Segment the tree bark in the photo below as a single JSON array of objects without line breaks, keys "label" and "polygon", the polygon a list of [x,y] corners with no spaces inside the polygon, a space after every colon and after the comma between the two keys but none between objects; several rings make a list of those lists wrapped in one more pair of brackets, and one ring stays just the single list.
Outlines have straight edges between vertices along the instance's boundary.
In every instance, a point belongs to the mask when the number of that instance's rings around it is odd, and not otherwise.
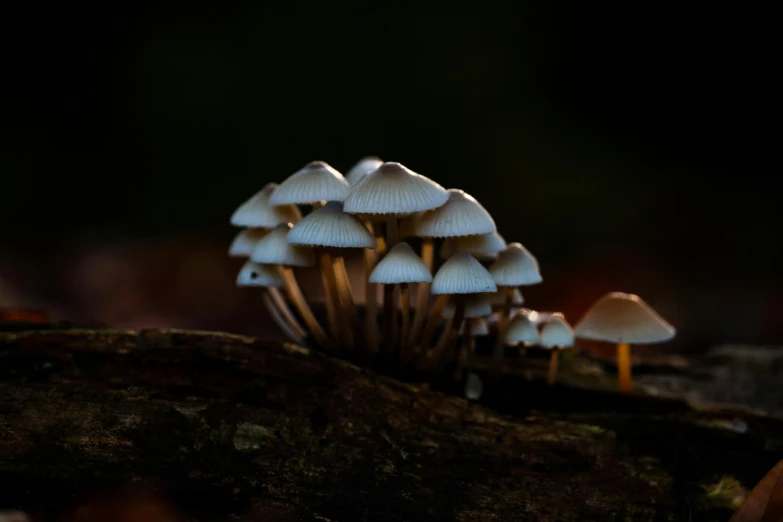
[{"label": "tree bark", "polygon": [[[697,412],[681,402],[619,396],[607,411],[584,407],[583,393],[560,387],[538,405],[574,404],[554,413],[533,410],[534,394],[546,395],[546,386],[529,388],[520,380],[505,383],[512,400],[496,403],[508,416],[461,399],[382,377],[339,360],[292,345],[282,346],[238,335],[170,330],[76,329],[0,332],[0,509],[23,509],[47,520],[69,508],[89,494],[125,488],[150,489],[172,500],[187,514],[200,520],[321,520],[341,521],[492,520],[576,521],[581,520],[727,520],[735,507],[733,503],[782,457],[780,421],[739,413],[748,428],[742,432],[707,423],[716,413]],[[730,475],[738,485],[728,500],[717,485]]]}]

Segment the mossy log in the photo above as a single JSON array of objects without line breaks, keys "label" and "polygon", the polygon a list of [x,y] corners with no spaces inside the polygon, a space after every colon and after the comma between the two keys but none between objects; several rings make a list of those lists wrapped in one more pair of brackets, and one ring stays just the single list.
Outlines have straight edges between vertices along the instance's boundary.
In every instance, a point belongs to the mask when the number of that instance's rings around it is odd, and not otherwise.
[{"label": "mossy log", "polygon": [[[73,329],[0,332],[0,509],[24,509],[46,521],[79,503],[87,495],[124,489],[152,489],[175,502],[183,512],[200,520],[336,521],[493,520],[571,521],[579,520],[726,520],[747,492],[781,457],[781,424],[777,420],[739,412],[698,411],[681,402],[525,383],[520,379],[497,383],[485,406],[379,376],[348,363],[303,348],[229,334],[167,330]],[[740,417],[744,428],[722,422]]]}]

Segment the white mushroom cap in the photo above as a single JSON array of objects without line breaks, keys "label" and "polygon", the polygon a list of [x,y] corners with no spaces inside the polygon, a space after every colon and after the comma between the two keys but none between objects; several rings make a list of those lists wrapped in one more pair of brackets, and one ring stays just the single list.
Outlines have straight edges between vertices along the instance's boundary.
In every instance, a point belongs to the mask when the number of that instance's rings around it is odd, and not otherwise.
[{"label": "white mushroom cap", "polygon": [[490,334],[489,327],[487,321],[482,318],[473,318],[468,321],[464,321],[459,331],[459,335],[464,335],[465,331],[466,325],[469,325],[470,330],[470,334],[474,336],[486,336]]},{"label": "white mushroom cap", "polygon": [[378,168],[384,162],[375,156],[368,156],[363,158],[354,166],[349,170],[345,177],[351,186],[356,185],[359,181]]},{"label": "white mushroom cap", "polygon": [[540,332],[540,346],[547,348],[552,348],[556,347],[569,348],[574,346],[574,334],[570,326],[562,315],[558,314],[551,316],[544,322]]},{"label": "white mushroom cap", "polygon": [[504,341],[507,344],[513,345],[517,343],[531,344],[535,345],[539,344],[540,340],[539,332],[534,323],[526,313],[518,312],[511,320],[508,326]]},{"label": "white mushroom cap", "polygon": [[[486,294],[472,294],[466,299],[465,306],[464,318],[467,319],[479,318],[489,316],[492,312],[492,310],[487,297]],[[454,317],[456,310],[456,306],[452,299],[444,308],[441,314],[445,318],[450,319]]]},{"label": "white mushroom cap", "polygon": [[287,266],[307,267],[312,266],[316,263],[315,255],[310,247],[288,244],[287,237],[293,225],[289,223],[278,225],[257,242],[251,253],[250,257],[253,262],[265,264],[279,264]]},{"label": "white mushroom cap", "polygon": [[661,317],[646,303],[639,296],[618,292],[612,292],[599,299],[587,312],[579,322],[574,329],[577,338],[615,343],[646,344],[665,342],[672,339],[676,332],[675,328]]},{"label": "white mushroom cap", "polygon": [[445,203],[449,196],[443,187],[426,177],[418,174],[395,162],[386,162],[364,178],[361,182],[353,186],[345,199],[345,211],[349,213],[367,215],[379,214],[386,215],[405,215],[439,207]]},{"label": "white mushroom cap", "polygon": [[[493,306],[504,306],[506,299],[506,292],[504,289],[498,291],[494,293],[488,294],[489,303]],[[519,307],[524,304],[524,300],[523,296],[521,292],[518,288],[514,288],[512,292],[512,301],[511,303],[513,307]]]},{"label": "white mushroom cap", "polygon": [[539,271],[538,263],[534,256],[524,247],[519,243],[515,242],[510,244],[499,254],[498,259],[488,268],[498,286],[509,286],[532,285],[542,282],[542,278]]},{"label": "white mushroom cap", "polygon": [[466,378],[465,393],[465,397],[469,400],[478,400],[481,396],[483,392],[483,387],[481,379],[477,375],[473,373],[469,373]]},{"label": "white mushroom cap", "polygon": [[247,228],[239,232],[230,245],[228,255],[231,257],[249,257],[255,245],[261,238],[265,236],[268,230],[263,228]]},{"label": "white mushroom cap", "polygon": [[273,205],[302,204],[310,204],[321,201],[343,201],[349,190],[349,183],[339,172],[324,162],[316,161],[308,164],[303,168],[293,174],[280,184],[270,197],[269,202]]},{"label": "white mushroom cap", "polygon": [[236,286],[243,286],[274,287],[280,287],[284,285],[284,281],[276,266],[258,264],[251,261],[247,261],[240,270],[236,280]]},{"label": "white mushroom cap", "polygon": [[425,212],[420,218],[416,227],[416,235],[420,237],[452,237],[491,233],[496,231],[496,226],[492,217],[476,199],[459,189],[448,189],[449,197],[447,202],[441,207]]},{"label": "white mushroom cap", "polygon": [[321,246],[339,248],[363,248],[376,249],[376,241],[374,237],[360,220],[354,216],[343,212],[343,203],[336,201],[330,201],[320,208],[310,213],[297,223],[289,233],[287,239],[288,243],[294,245]]},{"label": "white mushroom cap", "polygon": [[441,259],[448,259],[453,253],[458,251],[470,253],[480,260],[491,260],[496,259],[498,255],[507,245],[502,236],[496,232],[486,234],[481,234],[447,238],[443,241],[440,252]]},{"label": "white mushroom cap", "polygon": [[295,223],[301,219],[301,214],[298,208],[292,205],[273,206],[270,202],[270,197],[276,190],[278,186],[274,183],[269,183],[253,196],[238,207],[230,219],[231,224],[238,227],[271,228],[281,223]]},{"label": "white mushroom cap", "polygon": [[428,268],[421,259],[406,242],[400,242],[393,247],[376,266],[369,276],[369,283],[392,284],[422,282],[432,282],[432,276]]},{"label": "white mushroom cap", "polygon": [[447,294],[469,294],[495,292],[497,288],[490,274],[474,257],[466,253],[457,253],[446,261],[434,276],[431,291],[432,295]]}]

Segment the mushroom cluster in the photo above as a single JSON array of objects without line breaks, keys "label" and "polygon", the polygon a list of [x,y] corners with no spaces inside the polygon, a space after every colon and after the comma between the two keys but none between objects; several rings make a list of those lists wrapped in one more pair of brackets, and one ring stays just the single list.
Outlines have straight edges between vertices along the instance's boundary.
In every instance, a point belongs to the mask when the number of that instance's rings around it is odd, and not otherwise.
[{"label": "mushroom cluster", "polygon": [[[271,182],[237,208],[231,218],[231,224],[242,229],[229,247],[229,256],[247,259],[237,278],[238,286],[254,286],[263,289],[263,302],[273,320],[293,343],[306,344],[368,364],[375,362],[406,372],[439,373],[456,364],[456,377],[472,362],[477,337],[495,335],[492,364],[501,370],[505,346],[539,346],[551,349],[549,380],[553,384],[558,369],[558,350],[573,347],[575,337],[617,343],[621,389],[630,392],[630,343],[668,341],[675,330],[637,297],[614,293],[597,302],[573,331],[562,314],[545,314],[523,309],[522,287],[542,283],[537,259],[519,242],[506,243],[490,214],[476,199],[460,189],[448,189],[398,163],[367,156],[344,175],[322,161],[311,162],[278,185]],[[312,310],[299,285],[294,269],[314,268],[320,272],[325,298],[325,318]],[[366,284],[363,310],[357,307],[344,260],[351,251],[361,252]],[[382,307],[379,312],[377,284],[382,286]]]}]

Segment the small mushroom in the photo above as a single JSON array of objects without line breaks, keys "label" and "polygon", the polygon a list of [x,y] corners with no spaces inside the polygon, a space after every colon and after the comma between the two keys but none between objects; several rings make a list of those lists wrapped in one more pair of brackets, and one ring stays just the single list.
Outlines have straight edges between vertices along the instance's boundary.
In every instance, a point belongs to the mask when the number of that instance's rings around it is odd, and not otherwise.
[{"label": "small mushroom", "polygon": [[574,344],[574,334],[570,326],[562,315],[556,315],[552,314],[542,325],[540,335],[540,346],[551,350],[547,383],[552,386],[555,382],[558,368],[559,349],[572,348]]},{"label": "small mushroom", "polygon": [[244,287],[259,287],[267,290],[263,296],[264,303],[270,315],[281,330],[295,343],[301,345],[305,343],[303,339],[304,333],[298,328],[298,324],[285,317],[276,306],[274,299],[268,291],[271,288],[275,288],[284,286],[284,280],[279,271],[274,267],[267,265],[262,265],[251,261],[247,261],[240,270],[236,280],[237,286]]},{"label": "small mushroom", "polygon": [[238,207],[231,217],[230,221],[232,225],[239,227],[264,228],[271,228],[282,223],[295,223],[301,219],[301,214],[297,206],[288,204],[277,206],[269,201],[271,197],[278,187],[276,183],[269,183],[253,196]]},{"label": "small mushroom", "polygon": [[322,207],[313,211],[293,227],[287,236],[287,242],[291,245],[316,247],[323,266],[327,265],[335,278],[336,286],[336,296],[339,300],[334,303],[337,310],[343,312],[350,324],[350,328],[343,332],[344,338],[350,348],[353,344],[351,328],[359,342],[361,350],[366,353],[370,349],[360,322],[344,262],[344,251],[349,248],[374,249],[376,244],[375,239],[360,220],[354,216],[343,212],[343,203],[336,201],[329,201]]},{"label": "small mushroom", "polygon": [[[415,222],[415,235],[422,238],[422,259],[432,271],[434,260],[434,238],[450,238],[492,233],[496,231],[496,226],[492,217],[477,200],[462,190],[456,189],[448,189],[448,200],[440,207],[422,213]],[[412,342],[416,340],[424,323],[424,310],[429,299],[430,289],[427,283],[419,285],[416,310],[412,332]]]},{"label": "small mushroom", "polygon": [[497,291],[497,287],[488,271],[470,254],[460,252],[451,257],[438,271],[433,278],[432,287],[432,294],[438,296],[431,310],[421,341],[421,365],[426,367],[428,358],[430,364],[439,365],[447,360],[443,355],[449,342],[443,343],[439,342],[435,350],[428,354],[430,344],[441,313],[448,303],[450,296],[454,296],[456,305],[453,319],[446,326],[441,338],[448,340],[452,329],[459,331],[465,314],[466,297],[470,294],[478,294]]},{"label": "small mushroom", "polygon": [[469,373],[466,378],[465,391],[465,395],[466,399],[473,401],[474,400],[478,400],[481,396],[483,392],[483,385],[481,379],[477,375],[473,373]]},{"label": "small mushroom", "polygon": [[[440,207],[448,200],[449,195],[443,187],[426,177],[416,173],[396,162],[385,162],[353,187],[345,199],[344,210],[348,213],[360,215],[364,219],[374,221],[382,221],[386,223],[386,248],[392,248],[398,241],[398,218]],[[390,335],[385,336],[385,351],[389,354],[393,349],[393,341],[396,328],[394,300],[394,286],[388,285],[384,289],[384,322]]]},{"label": "small mushroom", "polygon": [[370,275],[368,282],[387,285],[399,285],[402,315],[402,328],[400,348],[400,365],[407,365],[412,355],[412,344],[408,339],[410,324],[410,306],[409,283],[432,282],[432,276],[429,270],[407,242],[398,242],[376,266]]},{"label": "small mushroom", "polygon": [[250,257],[251,261],[262,264],[270,264],[279,265],[284,280],[286,292],[310,331],[311,334],[319,344],[327,348],[332,347],[326,335],[314,316],[301,291],[291,267],[309,267],[316,264],[315,256],[311,248],[287,244],[286,237],[293,226],[290,222],[277,226],[256,243]]},{"label": "small mushroom", "polygon": [[664,319],[637,295],[618,292],[612,292],[604,296],[594,303],[574,328],[575,336],[580,339],[617,343],[617,359],[619,388],[622,393],[631,393],[633,389],[631,370],[630,344],[649,344],[670,341],[676,334],[675,328]]},{"label": "small mushroom", "polygon": [[513,291],[516,287],[537,284],[542,281],[537,260],[527,249],[517,241],[508,245],[498,256],[497,260],[489,267],[489,271],[498,287],[504,287],[507,296],[500,316],[498,326],[499,334],[493,355],[493,364],[496,366],[502,363],[502,342],[514,296]]}]

